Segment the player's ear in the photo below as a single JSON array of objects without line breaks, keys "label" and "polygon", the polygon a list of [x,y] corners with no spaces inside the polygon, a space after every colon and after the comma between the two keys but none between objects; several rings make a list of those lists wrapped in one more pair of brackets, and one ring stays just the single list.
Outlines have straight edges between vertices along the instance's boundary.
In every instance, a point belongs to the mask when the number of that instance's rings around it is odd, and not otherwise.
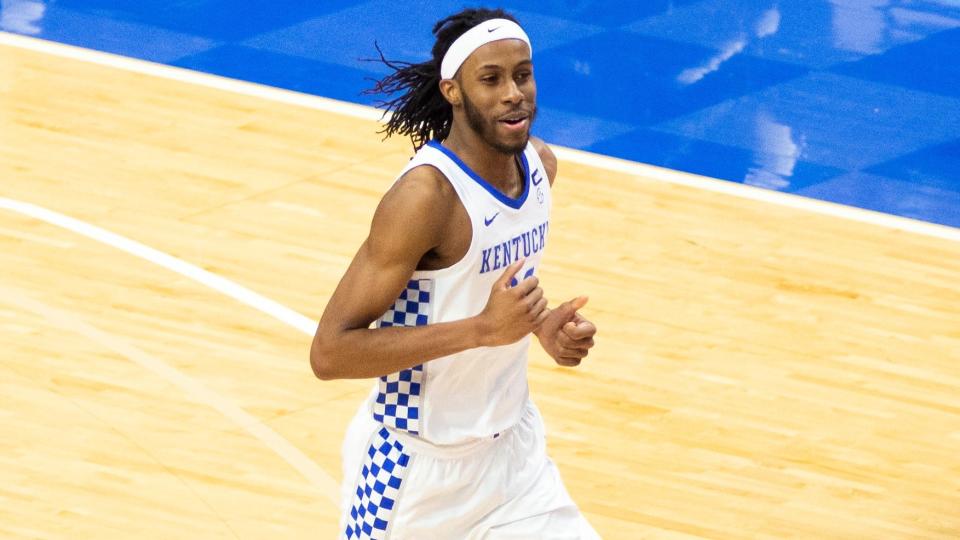
[{"label": "player's ear", "polygon": [[442,79],[439,83],[441,93],[446,100],[453,106],[456,107],[460,106],[462,102],[462,95],[459,83],[453,79]]}]

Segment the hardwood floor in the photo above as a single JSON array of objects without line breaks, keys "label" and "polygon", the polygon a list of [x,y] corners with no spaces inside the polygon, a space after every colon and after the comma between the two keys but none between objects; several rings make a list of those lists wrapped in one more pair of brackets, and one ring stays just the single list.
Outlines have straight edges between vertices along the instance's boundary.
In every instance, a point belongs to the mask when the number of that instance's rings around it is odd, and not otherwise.
[{"label": "hardwood floor", "polygon": [[[547,421],[549,449],[576,501],[604,538],[957,538],[960,529],[960,244],[570,162],[560,163],[550,243],[541,277],[551,302],[589,294],[585,315],[599,325],[598,345],[581,369],[556,368],[535,348],[530,365],[531,390]],[[0,210],[0,394],[0,537],[13,538],[334,538],[338,528],[333,484],[340,481],[339,448],[346,423],[372,383],[314,380],[308,365],[309,338],[300,330],[177,273],[98,241],[6,208]],[[0,45],[0,198],[32,203],[123,235],[242,285],[315,320],[364,235],[378,199],[411,154],[403,140],[381,142],[375,122]]]}]

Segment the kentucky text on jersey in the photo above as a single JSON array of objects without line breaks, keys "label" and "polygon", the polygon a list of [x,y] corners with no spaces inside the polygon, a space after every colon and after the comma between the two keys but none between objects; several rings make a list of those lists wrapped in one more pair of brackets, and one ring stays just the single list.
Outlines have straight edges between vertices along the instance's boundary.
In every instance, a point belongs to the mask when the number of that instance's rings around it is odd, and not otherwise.
[{"label": "kentucky text on jersey", "polygon": [[548,220],[530,230],[503,242],[482,250],[482,262],[480,274],[482,274],[508,266],[521,257],[527,257],[542,250],[545,246],[549,223]]}]

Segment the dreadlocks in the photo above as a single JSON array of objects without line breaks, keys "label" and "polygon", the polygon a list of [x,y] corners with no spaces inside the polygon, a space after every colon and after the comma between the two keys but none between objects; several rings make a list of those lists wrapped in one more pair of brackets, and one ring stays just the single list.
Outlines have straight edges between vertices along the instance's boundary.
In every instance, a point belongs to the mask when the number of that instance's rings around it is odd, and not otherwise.
[{"label": "dreadlocks", "polygon": [[395,134],[408,135],[416,151],[432,139],[445,139],[449,133],[452,121],[452,107],[439,91],[440,68],[443,57],[454,41],[468,30],[489,19],[502,18],[517,22],[515,18],[501,9],[467,9],[438,21],[431,31],[437,39],[431,50],[432,59],[418,64],[387,60],[379,46],[375,44],[381,61],[395,71],[376,83],[374,87],[363,93],[390,95],[403,92],[399,97],[378,102],[377,105],[385,109],[384,116],[391,111],[392,115],[381,132],[387,137]]}]

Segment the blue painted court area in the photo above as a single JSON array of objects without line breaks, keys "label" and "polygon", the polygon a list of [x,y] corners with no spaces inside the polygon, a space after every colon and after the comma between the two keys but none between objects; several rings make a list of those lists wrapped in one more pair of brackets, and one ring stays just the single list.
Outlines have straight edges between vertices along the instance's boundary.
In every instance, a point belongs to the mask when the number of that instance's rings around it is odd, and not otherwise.
[{"label": "blue painted court area", "polygon": [[[722,179],[960,227],[960,0],[651,0],[642,2],[538,1],[501,1],[526,27],[533,42],[541,111],[534,132],[550,142]],[[387,72],[381,64],[362,60],[376,55],[375,40],[391,59],[421,62],[429,57],[432,23],[466,5],[455,1],[416,2],[328,0],[323,2],[226,0],[0,0],[0,26],[3,30],[358,103],[372,104],[375,99],[360,92]]]}]

